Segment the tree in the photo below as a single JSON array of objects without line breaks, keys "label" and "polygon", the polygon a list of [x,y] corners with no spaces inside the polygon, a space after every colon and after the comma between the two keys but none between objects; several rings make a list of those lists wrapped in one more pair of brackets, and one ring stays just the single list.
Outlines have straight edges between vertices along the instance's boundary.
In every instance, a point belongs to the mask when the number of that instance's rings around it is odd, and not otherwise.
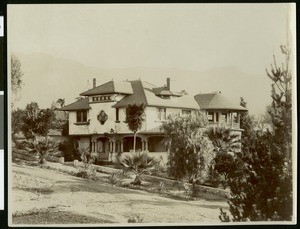
[{"label": "tree", "polygon": [[223,187],[226,188],[227,182],[229,176],[236,171],[237,167],[234,161],[234,155],[240,151],[240,142],[239,135],[235,133],[229,128],[218,127],[216,128],[208,128],[207,135],[212,142],[214,149],[215,155],[211,165],[211,182],[219,184],[222,183]]},{"label": "tree", "polygon": [[35,102],[31,102],[31,103],[27,105],[24,111],[24,115],[22,117],[22,122],[20,123],[21,129],[26,139],[33,139],[37,136],[46,136],[53,125],[53,121],[55,120],[55,115],[52,109],[49,108],[45,109],[40,109],[37,103]]},{"label": "tree", "polygon": [[[291,220],[293,212],[292,174],[291,137],[292,133],[291,122],[291,74],[289,70],[289,53],[286,48],[282,46],[281,50],[287,60],[279,69],[274,56],[274,65],[271,65],[271,73],[267,70],[268,77],[272,79],[272,111],[270,114],[272,118],[273,128],[273,132],[267,131],[262,133],[249,129],[252,137],[244,141],[247,147],[243,147],[243,152],[237,155],[236,162],[241,162],[242,166],[234,176],[229,178],[229,184],[231,192],[231,196],[229,202],[231,215],[233,221],[244,221],[249,220],[253,221],[260,220]],[[220,219],[228,222],[228,217],[221,211]]]},{"label": "tree", "polygon": [[199,112],[195,115],[184,116],[176,115],[169,116],[167,121],[161,125],[163,130],[165,131],[166,141],[169,147],[169,175],[177,179],[187,178],[190,182],[194,182],[198,180],[204,181],[203,180],[207,174],[207,166],[213,158],[213,146],[206,134],[205,128],[208,123],[207,118]]},{"label": "tree", "polygon": [[[19,99],[18,97],[18,93],[19,93],[21,89],[23,84],[22,77],[24,73],[22,72],[21,67],[21,63],[19,59],[14,55],[12,55],[11,58],[11,88],[12,92],[15,97],[13,97],[13,101],[17,100]],[[12,101],[12,106],[13,104],[13,102]]]},{"label": "tree", "polygon": [[275,55],[273,55],[273,64],[271,64],[271,71],[266,69],[267,76],[272,80],[272,89],[271,94],[272,100],[272,109],[270,112],[275,129],[274,130],[277,137],[276,142],[282,146],[285,151],[287,160],[291,160],[292,130],[291,132],[292,126],[292,75],[290,71],[290,50],[286,46],[280,45],[281,51],[285,58],[285,63],[282,63],[280,68],[277,65]]},{"label": "tree", "polygon": [[141,129],[144,120],[145,112],[145,108],[146,108],[145,104],[141,104],[131,103],[126,107],[126,113],[125,124],[126,122],[128,127],[134,134],[134,139],[133,152],[135,152],[136,144],[136,135],[137,131]]},{"label": "tree", "polygon": [[18,108],[18,109],[12,111],[11,116],[11,133],[13,142],[15,142],[15,135],[20,132],[21,132],[22,128],[21,129],[22,123],[22,121],[25,114],[24,110]]},{"label": "tree", "polygon": [[218,128],[208,128],[207,131],[207,135],[212,142],[216,154],[221,152],[225,153],[236,152],[240,149],[239,144],[240,144],[239,135],[233,132],[232,132],[230,128],[220,127],[216,127]]},{"label": "tree", "polygon": [[[241,136],[241,140],[242,152],[247,150],[248,149],[253,148],[254,144],[255,136],[256,138],[255,132],[255,128],[254,120],[253,116],[250,116],[248,111],[241,113],[240,120],[240,128],[243,129],[242,135]],[[242,106],[246,108],[247,106],[247,102],[243,99],[245,98],[241,97],[240,104]]]}]

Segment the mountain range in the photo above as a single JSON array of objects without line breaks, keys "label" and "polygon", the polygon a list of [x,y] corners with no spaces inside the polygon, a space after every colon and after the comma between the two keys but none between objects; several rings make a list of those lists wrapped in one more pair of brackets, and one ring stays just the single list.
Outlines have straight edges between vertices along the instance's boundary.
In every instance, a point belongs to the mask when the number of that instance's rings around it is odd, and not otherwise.
[{"label": "mountain range", "polygon": [[74,102],[76,97],[82,92],[91,88],[93,79],[96,78],[98,85],[105,83],[110,80],[132,80],[139,79],[147,81],[157,86],[163,86],[166,82],[167,77],[171,78],[171,89],[175,91],[185,90],[188,94],[193,95],[200,93],[205,93],[215,91],[220,91],[225,96],[238,104],[242,96],[247,103],[247,107],[250,114],[257,115],[265,113],[265,106],[271,103],[271,82],[266,75],[263,70],[261,75],[246,73],[233,66],[228,66],[215,68],[204,71],[198,71],[175,68],[156,68],[142,67],[120,68],[107,69],[94,66],[88,66],[72,60],[59,58],[42,53],[36,53],[28,54],[16,53],[15,56],[20,60],[23,73],[23,83],[20,100],[14,104],[17,107],[23,108],[32,101],[37,102],[41,108],[50,107],[52,102],[60,98],[65,98],[67,104]]}]

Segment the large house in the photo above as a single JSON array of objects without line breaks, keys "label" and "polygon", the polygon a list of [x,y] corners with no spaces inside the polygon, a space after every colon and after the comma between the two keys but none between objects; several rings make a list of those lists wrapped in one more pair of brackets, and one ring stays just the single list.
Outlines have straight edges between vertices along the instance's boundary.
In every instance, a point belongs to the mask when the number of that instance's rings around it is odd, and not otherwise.
[{"label": "large house", "polygon": [[160,127],[170,114],[176,114],[187,115],[201,111],[205,112],[208,116],[209,121],[211,126],[226,126],[239,133],[242,131],[239,127],[239,113],[247,109],[233,104],[218,92],[209,94],[199,94],[195,96],[190,96],[183,92],[179,93],[171,91],[170,78],[167,78],[166,86],[158,87],[145,81],[140,80],[119,82],[113,80],[96,87],[96,80],[93,81],[93,88],[80,94],[81,98],[77,101],[60,109],[69,112],[69,134],[78,140],[79,147],[87,149],[99,160],[111,160],[113,153],[122,152],[129,152],[133,147],[133,134],[128,128],[125,122],[125,111],[128,104],[133,103],[143,103],[146,105],[145,116],[145,120],[141,129],[137,134],[136,150],[148,150],[154,156],[159,156],[165,160],[167,156],[165,147],[163,143],[164,135]]}]

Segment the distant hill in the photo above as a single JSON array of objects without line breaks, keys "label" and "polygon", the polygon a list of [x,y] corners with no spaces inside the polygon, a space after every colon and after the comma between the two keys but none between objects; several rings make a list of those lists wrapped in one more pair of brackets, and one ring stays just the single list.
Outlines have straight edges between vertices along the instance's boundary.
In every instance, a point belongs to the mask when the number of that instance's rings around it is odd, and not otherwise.
[{"label": "distant hill", "polygon": [[22,91],[22,99],[14,106],[23,108],[28,103],[35,100],[42,107],[51,107],[51,102],[61,98],[66,98],[66,104],[73,102],[76,97],[82,92],[92,87],[92,78],[96,78],[99,85],[111,79],[120,80],[131,80],[140,78],[153,84],[159,86],[165,84],[167,76],[171,78],[171,86],[174,91],[186,90],[190,95],[194,95],[200,92],[205,93],[219,90],[227,97],[238,103],[242,96],[248,103],[248,108],[251,114],[259,114],[264,113],[266,105],[271,102],[270,91],[270,81],[265,74],[259,75],[248,74],[232,66],[211,69],[203,72],[172,68],[146,68],[142,67],[106,69],[89,66],[84,65],[78,62],[71,60],[57,58],[41,53],[35,53],[28,55],[17,53],[16,56],[20,59],[22,66],[24,85]]}]

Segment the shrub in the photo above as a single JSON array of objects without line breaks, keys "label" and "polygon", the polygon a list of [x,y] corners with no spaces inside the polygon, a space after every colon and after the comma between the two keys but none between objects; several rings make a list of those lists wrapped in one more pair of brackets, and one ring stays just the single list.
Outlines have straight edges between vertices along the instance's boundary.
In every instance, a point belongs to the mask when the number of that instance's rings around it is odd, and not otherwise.
[{"label": "shrub", "polygon": [[132,184],[137,185],[141,185],[142,181],[141,179],[141,175],[147,171],[153,169],[158,162],[158,160],[153,157],[149,156],[147,152],[134,152],[136,153],[132,153],[129,155],[118,155],[117,158],[118,164],[122,167],[127,171],[129,170],[130,171],[134,172],[136,176]]},{"label": "shrub", "polygon": [[131,217],[128,219],[128,223],[143,223],[143,218],[142,218],[139,216],[134,216],[136,217]]},{"label": "shrub", "polygon": [[28,144],[27,150],[30,152],[37,153],[39,156],[39,162],[40,164],[44,164],[46,161],[46,155],[47,157],[48,153],[53,152],[56,148],[57,147],[56,144],[46,137],[41,137],[39,138],[38,138],[27,140],[27,144]]},{"label": "shrub", "polygon": [[192,182],[198,180],[202,181],[207,175],[207,166],[213,158],[213,147],[211,142],[206,135],[205,128],[208,123],[207,119],[200,112],[199,114],[188,116],[183,116],[177,115],[169,116],[167,121],[161,125],[165,133],[166,137],[165,143],[168,145],[170,152],[169,151],[168,166],[169,170],[168,172],[170,176],[180,180],[185,178]]},{"label": "shrub", "polygon": [[66,141],[59,143],[58,148],[59,150],[63,152],[63,155],[65,159],[65,161],[69,161],[78,160],[80,159],[80,153],[79,155],[77,148],[76,150],[75,144],[73,138],[69,137]]}]

